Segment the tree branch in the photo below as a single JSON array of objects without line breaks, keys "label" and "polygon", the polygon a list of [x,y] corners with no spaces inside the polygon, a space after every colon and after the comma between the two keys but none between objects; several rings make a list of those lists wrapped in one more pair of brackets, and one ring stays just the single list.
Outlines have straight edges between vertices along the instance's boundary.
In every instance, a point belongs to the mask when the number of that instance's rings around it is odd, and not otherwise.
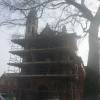
[{"label": "tree branch", "polygon": [[85,4],[84,6],[75,2],[76,1],[70,0],[65,0],[66,2],[67,3],[68,3],[74,6],[82,13],[82,17],[86,18],[90,21],[94,20],[93,19],[93,16],[91,12],[88,8],[85,7]]},{"label": "tree branch", "polygon": [[98,23],[100,26],[100,5],[95,16],[94,17],[95,23]]}]

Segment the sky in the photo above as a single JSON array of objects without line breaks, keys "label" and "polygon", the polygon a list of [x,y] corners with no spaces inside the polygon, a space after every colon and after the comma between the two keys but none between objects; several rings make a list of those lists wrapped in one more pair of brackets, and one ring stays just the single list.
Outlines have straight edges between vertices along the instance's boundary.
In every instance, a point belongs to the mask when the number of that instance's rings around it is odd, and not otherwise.
[{"label": "sky", "polygon": [[9,37],[9,33],[8,35],[7,31],[4,31],[8,29],[3,28],[1,29],[0,27],[0,75],[3,75],[1,74],[5,72],[3,71],[6,71],[8,67],[7,68],[7,63],[9,58],[9,54],[8,51],[10,50],[9,39],[8,41]]},{"label": "sky", "polygon": [[[12,43],[11,42],[11,38],[12,34],[17,33],[15,32],[19,32],[19,28],[18,30],[18,28],[10,27],[0,27],[0,76],[5,72],[7,72],[9,66],[6,64],[9,63],[10,57],[10,53],[9,52],[11,48]],[[21,29],[20,32],[21,30],[22,34],[24,33],[24,29]]]},{"label": "sky", "polygon": [[[11,41],[10,43],[11,39],[11,34],[18,32],[19,33],[20,32],[22,34],[26,33],[25,32],[25,28],[20,28],[20,30],[17,26],[17,28],[12,27],[8,26],[10,27],[0,27],[0,76],[5,72],[7,72],[8,68],[7,62],[8,64],[10,57],[10,56],[9,52],[11,48]],[[81,43],[78,47],[78,52],[77,52],[79,56],[81,56],[85,65],[86,65],[88,56],[88,37],[86,37]],[[100,3],[100,2],[97,1],[99,0],[92,0],[91,6],[89,6],[90,9],[94,9],[94,13],[96,8]],[[43,24],[44,19],[42,22],[41,20],[39,24]],[[90,2],[87,2],[88,5],[90,5]],[[47,20],[46,24],[48,22]],[[80,30],[79,33],[81,32]]]}]

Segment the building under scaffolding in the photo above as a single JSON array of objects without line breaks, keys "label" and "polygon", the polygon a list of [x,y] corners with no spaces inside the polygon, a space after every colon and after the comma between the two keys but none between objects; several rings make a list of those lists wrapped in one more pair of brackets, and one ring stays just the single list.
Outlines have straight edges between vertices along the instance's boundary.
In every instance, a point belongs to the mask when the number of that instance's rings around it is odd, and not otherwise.
[{"label": "building under scaffolding", "polygon": [[12,42],[19,45],[25,49],[21,50],[18,50],[10,51],[11,54],[16,55],[21,57],[23,59],[19,61],[21,62],[12,62],[8,63],[9,65],[14,66],[15,66],[21,69],[20,73],[16,75],[12,75],[18,80],[17,92],[17,96],[18,100],[81,100],[83,92],[84,71],[84,67],[81,58],[77,56],[76,51],[77,53],[76,39],[80,37],[77,36],[73,33],[69,34],[65,32],[65,27],[63,27],[62,32],[53,31],[53,30],[49,28],[48,24],[39,35],[37,32],[37,26],[38,24],[35,11],[30,11],[26,24],[26,29],[25,38],[16,38],[12,40]]}]

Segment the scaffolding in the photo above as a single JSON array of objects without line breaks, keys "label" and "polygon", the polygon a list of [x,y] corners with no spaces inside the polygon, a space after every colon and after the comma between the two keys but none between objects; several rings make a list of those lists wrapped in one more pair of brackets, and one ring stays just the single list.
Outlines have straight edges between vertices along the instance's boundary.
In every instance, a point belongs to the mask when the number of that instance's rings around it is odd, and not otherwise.
[{"label": "scaffolding", "polygon": [[[14,78],[17,78],[18,82],[18,93],[17,95],[19,100],[23,100],[27,98],[27,100],[33,99],[34,97],[34,100],[40,100],[41,98],[44,100],[56,100],[54,99],[61,100],[67,100],[65,99],[72,100],[81,100],[82,95],[83,91],[84,70],[84,68],[82,65],[82,61],[81,58],[77,56],[76,52],[77,50],[76,43],[74,39],[75,38],[73,34],[59,35],[56,34],[56,35],[50,37],[48,36],[43,37],[41,34],[36,37],[26,37],[14,36],[13,41],[12,39],[13,45],[12,43],[10,54],[11,52],[10,58],[10,62],[8,63],[10,66],[15,66],[13,70],[13,72],[21,72],[17,75],[13,75]],[[12,67],[8,67],[10,72],[10,68]],[[18,68],[16,71],[16,67]],[[24,98],[23,96],[24,94]]]},{"label": "scaffolding", "polygon": [[[20,56],[10,53],[9,63],[21,63],[22,62],[22,58]],[[8,68],[7,73],[18,73],[22,70],[21,69],[15,66],[12,66],[8,65]],[[25,49],[21,46],[12,42],[11,45],[11,47],[10,51],[16,51],[23,50]],[[12,39],[23,39],[24,37],[24,35],[14,34],[12,35]]]}]

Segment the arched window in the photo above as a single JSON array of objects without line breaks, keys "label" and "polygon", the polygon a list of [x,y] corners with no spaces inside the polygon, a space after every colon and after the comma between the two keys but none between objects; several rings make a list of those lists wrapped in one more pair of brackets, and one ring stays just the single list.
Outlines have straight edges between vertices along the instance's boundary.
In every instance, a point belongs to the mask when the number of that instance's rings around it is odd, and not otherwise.
[{"label": "arched window", "polygon": [[44,85],[41,85],[38,89],[38,91],[37,100],[47,100],[48,98],[48,87]]}]

